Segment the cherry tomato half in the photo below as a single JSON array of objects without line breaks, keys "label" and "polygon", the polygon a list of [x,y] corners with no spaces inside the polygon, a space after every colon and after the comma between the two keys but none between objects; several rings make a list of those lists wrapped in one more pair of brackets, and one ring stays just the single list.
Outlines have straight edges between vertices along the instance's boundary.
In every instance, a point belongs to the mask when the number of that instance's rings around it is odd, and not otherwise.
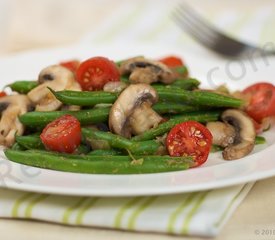
[{"label": "cherry tomato half", "polygon": [[159,61],[163,63],[169,67],[171,68],[176,67],[183,66],[184,64],[181,58],[176,56],[169,56],[165,57],[159,60]]},{"label": "cherry tomato half", "polygon": [[267,117],[274,116],[275,114],[275,89],[274,85],[264,82],[260,82],[262,83],[257,83],[250,86],[244,90],[243,89],[243,93],[249,95],[250,99],[249,103],[246,109],[247,114],[253,118],[255,120],[260,123],[263,119]]},{"label": "cherry tomato half", "polygon": [[212,136],[209,130],[203,125],[197,122],[193,121],[188,121],[179,124],[172,128],[169,133],[167,137],[166,144],[170,156],[178,157],[181,156],[192,156],[195,162],[195,166],[198,166],[202,164],[206,161],[210,151],[212,143]]},{"label": "cherry tomato half", "polygon": [[0,97],[2,97],[7,96],[6,92],[2,91],[0,93]]},{"label": "cherry tomato half", "polygon": [[68,61],[64,61],[59,63],[59,65],[60,65],[67,68],[68,69],[74,73],[75,73],[78,68],[80,64],[81,63],[77,60],[70,60]]},{"label": "cherry tomato half", "polygon": [[114,81],[119,81],[120,79],[120,75],[118,70],[114,62],[104,57],[93,57],[81,63],[76,73],[77,79],[83,90],[89,91],[98,90],[102,90],[104,86],[107,82]]},{"label": "cherry tomato half", "polygon": [[262,124],[259,123],[253,119],[252,118],[253,123],[256,133],[256,134],[260,134],[264,131],[263,130]]},{"label": "cherry tomato half", "polygon": [[80,122],[74,116],[70,115],[64,115],[59,118],[53,121],[46,126],[43,130],[40,136],[41,139],[46,149],[59,152],[72,153],[74,152],[76,148],[80,145],[81,139],[81,131]]}]

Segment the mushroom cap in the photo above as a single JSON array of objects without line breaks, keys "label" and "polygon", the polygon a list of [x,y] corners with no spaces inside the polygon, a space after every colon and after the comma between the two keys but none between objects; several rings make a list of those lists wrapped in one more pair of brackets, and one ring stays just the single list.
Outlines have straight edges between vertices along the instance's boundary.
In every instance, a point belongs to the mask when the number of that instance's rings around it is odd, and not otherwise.
[{"label": "mushroom cap", "polygon": [[1,113],[0,128],[0,143],[1,145],[10,146],[14,143],[15,139],[15,135],[22,135],[24,131],[24,127],[22,123],[19,121],[18,117],[28,111],[29,107],[30,107],[31,103],[27,96],[25,95],[17,94],[19,95],[13,95],[7,96],[0,98]]},{"label": "mushroom cap", "polygon": [[65,86],[71,81],[74,81],[74,76],[72,72],[66,68],[62,66],[58,65],[51,65],[41,70],[39,74],[38,79],[39,84],[42,84],[46,82],[49,83],[55,81],[53,82],[57,82],[61,85],[60,88],[62,88],[62,85]]},{"label": "mushroom cap", "polygon": [[133,113],[135,109],[140,107],[143,103],[147,102],[147,105],[151,106],[158,101],[158,96],[156,90],[148,84],[132,84],[127,87],[119,96],[115,103],[113,105],[110,111],[109,118],[109,127],[111,131],[122,136],[130,138],[131,134],[131,128],[129,124],[129,118]]},{"label": "mushroom cap", "polygon": [[14,94],[16,95],[11,95],[5,96],[0,98],[0,113],[1,113],[9,107],[12,106],[18,106],[20,109],[20,111],[22,114],[27,112],[30,106],[31,106],[31,102],[27,96],[22,94]]},{"label": "mushroom cap", "polygon": [[66,68],[59,65],[52,65],[45,68],[39,73],[38,82],[41,84],[32,90],[27,94],[31,101],[36,104],[36,111],[50,111],[58,109],[62,104],[61,102],[57,100],[53,94],[49,91],[48,87],[56,91],[67,90],[73,90],[80,91],[81,89],[80,85],[76,82],[74,74]]},{"label": "mushroom cap", "polygon": [[164,64],[160,62],[152,60],[147,59],[143,57],[136,57],[127,60],[123,62],[122,63],[120,67],[120,72],[122,75],[125,74],[130,74],[129,79],[131,83],[145,83],[150,84],[154,82],[162,82],[168,84],[174,82],[176,78],[173,72]]},{"label": "mushroom cap", "polygon": [[223,154],[224,159],[228,160],[232,160],[241,158],[247,155],[254,149],[256,133],[252,119],[244,112],[240,110],[236,109],[229,109],[225,111],[224,111],[221,117],[224,122],[229,124],[233,126],[235,129],[236,137],[235,135],[234,141],[232,145],[230,145],[224,149]]}]

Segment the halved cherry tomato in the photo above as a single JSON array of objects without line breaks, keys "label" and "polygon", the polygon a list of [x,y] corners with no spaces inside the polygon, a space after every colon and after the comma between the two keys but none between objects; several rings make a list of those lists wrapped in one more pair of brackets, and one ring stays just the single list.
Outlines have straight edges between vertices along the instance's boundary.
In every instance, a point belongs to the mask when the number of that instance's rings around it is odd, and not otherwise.
[{"label": "halved cherry tomato", "polygon": [[120,79],[120,75],[118,70],[114,62],[104,57],[93,57],[81,63],[76,73],[77,79],[83,90],[91,91],[96,90],[102,90],[104,86],[107,82],[114,81],[119,81]]},{"label": "halved cherry tomato", "polygon": [[184,64],[181,58],[176,56],[169,56],[165,57],[159,60],[159,61],[163,63],[169,67],[171,68],[176,67],[183,66]]},{"label": "halved cherry tomato", "polygon": [[264,118],[272,116],[275,116],[275,89],[274,85],[264,82],[260,82],[262,83],[257,83],[252,85],[244,90],[243,89],[243,93],[248,95],[250,99],[249,103],[246,109],[247,114],[253,118],[255,120],[260,123]]},{"label": "halved cherry tomato", "polygon": [[172,128],[169,133],[167,137],[166,144],[169,154],[176,157],[183,156],[192,156],[195,162],[195,166],[198,166],[202,164],[206,161],[209,154],[212,143],[212,136],[209,130],[203,125],[197,122],[193,121],[188,121],[179,124]]},{"label": "halved cherry tomato", "polygon": [[80,122],[74,116],[70,115],[64,115],[59,118],[53,121],[46,126],[43,130],[40,136],[41,139],[46,149],[59,152],[72,153],[74,152],[76,148],[80,145],[81,139],[81,131]]},{"label": "halved cherry tomato", "polygon": [[263,130],[262,124],[259,123],[253,119],[252,118],[253,123],[256,133],[256,134],[260,134],[264,131]]},{"label": "halved cherry tomato", "polygon": [[59,63],[59,65],[63,66],[64,67],[65,67],[70,70],[74,73],[75,73],[80,64],[80,61],[76,60],[70,60],[68,61],[64,61]]},{"label": "halved cherry tomato", "polygon": [[0,93],[0,97],[2,97],[7,96],[6,92],[2,91]]}]

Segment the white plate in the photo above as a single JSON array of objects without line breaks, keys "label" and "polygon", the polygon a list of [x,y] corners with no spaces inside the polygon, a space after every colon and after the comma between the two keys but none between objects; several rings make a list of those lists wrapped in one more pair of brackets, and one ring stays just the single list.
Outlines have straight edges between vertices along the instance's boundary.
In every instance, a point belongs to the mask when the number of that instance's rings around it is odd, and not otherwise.
[{"label": "white plate", "polygon": [[[0,168],[0,185],[8,188],[58,194],[97,196],[122,196],[166,194],[204,190],[228,186],[275,176],[275,163],[274,159],[275,153],[275,127],[264,134],[267,140],[267,144],[257,146],[250,155],[242,159],[234,161],[223,161],[220,153],[211,154],[206,164],[198,168],[184,171],[156,174],[130,175],[96,175],[69,173],[29,167],[8,161],[1,151]],[[0,77],[2,86],[16,80],[35,79],[42,68],[48,65],[64,60],[74,58],[85,59],[92,56],[99,55],[106,56],[112,59],[117,60],[141,54],[151,58],[172,54],[182,55],[189,66],[193,75],[203,81],[203,86],[212,86],[226,82],[231,89],[240,89],[257,81],[273,81],[275,70],[274,59],[262,59],[236,62],[224,60],[208,53],[191,54],[185,49],[163,46],[105,46],[94,48],[90,46],[75,46],[67,48],[29,52],[0,59]]]}]

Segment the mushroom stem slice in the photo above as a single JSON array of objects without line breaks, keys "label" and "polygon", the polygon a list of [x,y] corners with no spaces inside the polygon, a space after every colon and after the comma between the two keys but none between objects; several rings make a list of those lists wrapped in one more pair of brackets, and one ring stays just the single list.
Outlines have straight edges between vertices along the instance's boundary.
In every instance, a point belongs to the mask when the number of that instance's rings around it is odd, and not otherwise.
[{"label": "mushroom stem slice", "polygon": [[47,96],[39,102],[36,106],[35,110],[38,111],[54,111],[62,106],[62,103],[58,100],[55,97],[51,92],[48,92]]},{"label": "mushroom stem slice", "polygon": [[149,104],[145,102],[138,108],[137,107],[131,116],[130,115],[129,123],[132,129],[132,133],[135,135],[138,135],[143,133],[152,128],[157,126],[162,120],[162,117],[157,113],[153,110]]},{"label": "mushroom stem slice", "polygon": [[[147,84],[132,84],[125,89],[119,96],[113,105],[110,111],[109,118],[109,127],[111,131],[117,134],[125,137],[130,138],[133,130],[130,123],[130,119],[135,110],[139,108],[142,104],[147,103],[147,107],[151,107],[155,103],[157,102],[158,98],[157,92],[154,88]],[[144,113],[139,113],[142,114]]]},{"label": "mushroom stem slice", "polygon": [[215,145],[218,145],[224,147],[226,147],[234,143],[234,139],[236,135],[236,134],[235,130],[233,126],[227,123],[217,121],[215,122],[208,122],[206,126],[211,133],[213,137],[213,141],[211,142]]},{"label": "mushroom stem slice", "polygon": [[229,109],[225,111],[224,111],[221,117],[224,122],[229,124],[233,126],[235,129],[236,135],[234,139],[234,144],[230,145],[224,149],[223,156],[225,160],[232,160],[241,158],[247,155],[254,149],[256,133],[252,119],[244,112],[240,110],[234,109]]}]

